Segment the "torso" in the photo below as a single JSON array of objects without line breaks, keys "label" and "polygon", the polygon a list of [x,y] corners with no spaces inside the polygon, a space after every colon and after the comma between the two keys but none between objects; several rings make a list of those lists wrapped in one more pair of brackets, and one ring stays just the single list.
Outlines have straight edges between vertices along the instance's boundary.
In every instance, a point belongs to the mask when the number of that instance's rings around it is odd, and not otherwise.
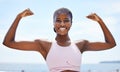
[{"label": "torso", "polygon": [[[44,51],[38,51],[41,53],[45,60],[46,60],[47,55],[51,47],[52,43],[53,42],[47,41],[43,41],[39,40],[40,43],[45,50],[46,51],[42,50]],[[84,40],[82,41],[75,42],[76,46],[77,46],[81,53],[83,53],[83,50],[85,42]],[[71,44],[71,42],[69,42],[65,44],[59,43],[58,44],[58,45],[63,46],[67,46]]]},{"label": "torso", "polygon": [[[52,44],[52,42],[47,41],[43,41],[41,40],[39,41],[42,46],[42,48],[46,49],[45,50],[39,51],[41,53],[45,60],[46,60],[48,54],[51,48]],[[83,52],[82,49],[83,48],[84,48],[85,41],[80,41],[75,43],[81,53]],[[72,43],[70,42],[69,42],[65,44],[58,43],[58,45],[63,46],[68,46]],[[71,70],[65,69],[67,70],[61,71],[64,72],[80,72],[78,71]]]},{"label": "torso", "polygon": [[[75,72],[79,71],[80,67],[81,59],[81,53],[76,45],[74,44],[73,43],[68,46],[61,46],[56,43],[58,42],[54,43],[53,43],[50,48],[53,48],[51,49],[50,49],[47,55],[46,60],[48,63],[48,67],[49,65],[51,69],[49,70],[54,70],[52,72],[57,69],[59,69],[64,70],[64,69],[66,70],[62,72]],[[58,65],[58,67],[55,66]],[[48,60],[51,59],[53,60]],[[74,70],[69,70],[72,69]],[[55,72],[57,72],[56,70]],[[52,67],[54,68],[51,68]],[[75,70],[77,71],[74,71]]]}]

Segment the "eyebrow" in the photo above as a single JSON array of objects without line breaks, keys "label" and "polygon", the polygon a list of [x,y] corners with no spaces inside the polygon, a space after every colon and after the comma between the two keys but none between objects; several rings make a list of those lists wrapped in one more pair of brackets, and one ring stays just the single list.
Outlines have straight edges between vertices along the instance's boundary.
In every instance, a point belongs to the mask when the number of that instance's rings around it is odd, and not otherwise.
[{"label": "eyebrow", "polygon": [[[63,18],[66,19],[70,19],[68,18]],[[61,18],[57,18],[55,19],[59,19]]]}]

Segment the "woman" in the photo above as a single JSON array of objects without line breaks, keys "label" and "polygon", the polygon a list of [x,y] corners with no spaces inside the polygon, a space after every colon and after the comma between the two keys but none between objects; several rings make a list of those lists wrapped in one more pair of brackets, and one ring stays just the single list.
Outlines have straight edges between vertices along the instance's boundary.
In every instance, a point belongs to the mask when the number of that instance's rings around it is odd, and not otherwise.
[{"label": "woman", "polygon": [[15,36],[16,30],[20,20],[24,17],[28,16],[33,15],[32,11],[31,11],[28,9],[27,9],[22,12],[18,14],[12,25],[8,31],[3,42],[4,45],[11,48],[15,49],[31,51],[36,51],[42,54],[42,55],[46,61],[50,72],[80,72],[81,56],[82,53],[86,51],[95,51],[104,50],[112,48],[117,45],[116,44],[115,41],[112,35],[106,26],[103,21],[98,15],[94,13],[87,16],[87,18],[88,18],[97,22],[100,26],[101,27],[104,34],[105,40],[104,42],[89,42],[88,40],[84,40],[76,42],[71,42],[71,40],[68,33],[72,25],[72,15],[71,11],[65,8],[61,8],[57,10],[56,10],[53,17],[54,29],[54,30],[56,34],[55,41],[51,42],[42,40],[41,39],[37,39],[33,41],[22,41],[16,42],[15,40]]}]

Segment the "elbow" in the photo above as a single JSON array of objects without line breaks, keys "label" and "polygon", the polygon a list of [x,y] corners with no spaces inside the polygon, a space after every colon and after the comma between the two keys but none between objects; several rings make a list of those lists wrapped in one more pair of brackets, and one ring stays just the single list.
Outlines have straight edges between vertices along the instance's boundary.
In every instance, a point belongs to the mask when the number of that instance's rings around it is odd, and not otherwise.
[{"label": "elbow", "polygon": [[110,46],[110,48],[114,48],[117,44],[115,43],[111,43]]},{"label": "elbow", "polygon": [[10,42],[3,41],[3,43],[2,44],[8,47],[12,47],[10,46]]},{"label": "elbow", "polygon": [[116,44],[115,40],[111,40],[113,41],[106,41],[106,43],[107,43],[109,48],[113,48],[117,45]]},{"label": "elbow", "polygon": [[8,47],[9,45],[9,43],[5,42],[4,40],[2,44]]},{"label": "elbow", "polygon": [[7,47],[12,48],[13,48],[13,46],[15,42],[14,40],[4,39],[2,44]]},{"label": "elbow", "polygon": [[4,40],[2,44],[6,46],[6,44],[7,44]]},{"label": "elbow", "polygon": [[114,47],[117,45],[115,41],[112,43],[113,48]]},{"label": "elbow", "polygon": [[117,43],[113,44],[113,48],[114,47],[118,44],[115,44]]}]

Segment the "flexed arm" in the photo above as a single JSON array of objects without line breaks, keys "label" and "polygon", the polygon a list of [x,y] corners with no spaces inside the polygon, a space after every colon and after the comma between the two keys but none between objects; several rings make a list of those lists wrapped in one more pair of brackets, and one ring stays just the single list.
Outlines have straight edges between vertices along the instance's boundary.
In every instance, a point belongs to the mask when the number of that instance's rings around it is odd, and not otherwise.
[{"label": "flexed arm", "polygon": [[17,41],[16,43],[15,40],[15,36],[16,30],[20,20],[24,17],[29,16],[34,14],[29,10],[31,9],[27,9],[23,11],[24,12],[19,13],[11,26],[6,35],[4,39],[3,44],[7,46],[12,48],[16,48],[17,46],[21,46],[19,45],[23,46],[21,45],[23,42],[20,44],[18,45]]},{"label": "flexed arm", "polygon": [[87,18],[91,19],[97,22],[98,22],[101,27],[104,34],[105,40],[106,41],[102,43],[100,42],[88,43],[88,51],[89,49],[92,50],[102,50],[111,48],[115,46],[116,44],[115,40],[114,39],[114,38],[109,30],[106,26],[102,19],[96,14],[94,13],[89,15],[88,14]]},{"label": "flexed arm", "polygon": [[93,13],[87,16],[87,18],[88,18],[97,22],[98,22],[99,26],[100,25],[104,35],[105,41],[106,42],[89,42],[86,40],[83,41],[83,42],[79,42],[78,45],[79,49],[80,48],[80,44],[82,43],[83,45],[82,50],[81,48],[82,53],[84,51],[96,51],[109,49],[114,47],[115,45],[116,47],[116,43],[114,39],[114,38],[109,30],[106,26],[102,19],[95,13]]}]

